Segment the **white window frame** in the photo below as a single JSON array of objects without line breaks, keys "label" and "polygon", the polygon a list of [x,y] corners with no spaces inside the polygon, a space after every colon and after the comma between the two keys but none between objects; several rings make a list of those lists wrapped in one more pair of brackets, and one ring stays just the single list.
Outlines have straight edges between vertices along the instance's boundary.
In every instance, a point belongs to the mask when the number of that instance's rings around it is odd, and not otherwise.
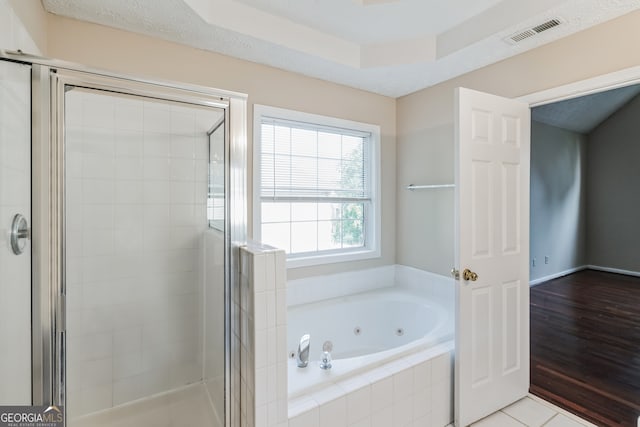
[{"label": "white window frame", "polygon": [[358,249],[348,249],[301,256],[287,257],[287,268],[295,268],[333,263],[354,261],[381,257],[381,195],[380,127],[376,125],[275,107],[255,104],[253,112],[253,239],[261,242],[261,169],[261,127],[263,118],[272,118],[305,123],[312,125],[347,129],[370,134],[370,168],[369,175],[371,190],[371,211],[373,215],[365,219],[365,247]]}]

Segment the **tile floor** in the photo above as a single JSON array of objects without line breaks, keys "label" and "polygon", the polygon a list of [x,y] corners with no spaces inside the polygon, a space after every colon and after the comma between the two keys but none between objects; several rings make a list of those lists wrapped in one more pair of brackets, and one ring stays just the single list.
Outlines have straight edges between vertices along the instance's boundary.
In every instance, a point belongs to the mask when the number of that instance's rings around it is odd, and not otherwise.
[{"label": "tile floor", "polygon": [[199,427],[206,426],[217,427],[221,426],[208,399],[205,388],[202,384],[196,384],[179,390],[135,402],[97,413],[81,417],[69,421],[69,427]]},{"label": "tile floor", "polygon": [[596,427],[595,425],[576,416],[552,404],[532,395],[529,395],[515,403],[473,424],[472,427],[567,427]]}]

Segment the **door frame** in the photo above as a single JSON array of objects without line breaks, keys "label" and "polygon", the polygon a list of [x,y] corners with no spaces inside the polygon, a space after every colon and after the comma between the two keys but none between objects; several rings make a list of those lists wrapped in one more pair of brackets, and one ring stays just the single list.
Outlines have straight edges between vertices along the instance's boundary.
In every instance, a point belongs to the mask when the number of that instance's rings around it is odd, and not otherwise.
[{"label": "door frame", "polygon": [[[635,66],[612,72],[565,84],[548,89],[538,91],[512,98],[528,104],[530,108],[561,101],[628,86],[636,84],[640,84],[640,66]],[[531,224],[526,224],[529,229]]]},{"label": "door frame", "polygon": [[619,88],[636,84],[640,84],[640,66],[632,67],[565,84],[513,98],[529,104],[530,108],[588,95]]}]

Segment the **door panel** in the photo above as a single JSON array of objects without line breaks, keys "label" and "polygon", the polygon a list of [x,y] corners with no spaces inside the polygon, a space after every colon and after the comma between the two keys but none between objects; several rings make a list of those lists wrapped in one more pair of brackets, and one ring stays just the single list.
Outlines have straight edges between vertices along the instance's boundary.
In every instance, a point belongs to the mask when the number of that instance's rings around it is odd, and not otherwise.
[{"label": "door panel", "polygon": [[31,67],[6,61],[0,61],[0,241],[0,328],[0,404],[27,405],[31,403],[31,245],[28,239],[21,239],[20,246],[24,245],[22,254],[15,254],[12,248],[10,234],[15,215],[20,214],[31,224],[31,151],[31,98],[30,88],[31,82]]},{"label": "door panel", "polygon": [[456,91],[457,186],[457,265],[460,270],[468,269],[477,274],[477,281],[463,273],[457,283],[456,332],[456,425],[467,425],[525,396],[529,387],[529,316],[528,259],[529,237],[528,225],[529,201],[529,151],[530,115],[528,106],[519,102],[461,88]]}]

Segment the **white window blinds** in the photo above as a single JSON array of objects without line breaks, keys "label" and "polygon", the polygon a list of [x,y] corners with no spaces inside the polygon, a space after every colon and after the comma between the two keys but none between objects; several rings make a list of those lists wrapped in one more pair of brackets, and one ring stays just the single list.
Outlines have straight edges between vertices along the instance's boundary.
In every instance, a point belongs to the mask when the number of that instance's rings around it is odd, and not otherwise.
[{"label": "white window blinds", "polygon": [[372,216],[371,153],[371,133],[273,118],[263,116],[260,123],[260,187],[259,191],[261,236],[263,242],[285,249],[290,256],[307,256],[314,253],[336,253],[361,249],[367,246],[368,221]]},{"label": "white window blinds", "polygon": [[261,183],[260,196],[263,201],[298,201],[322,199],[327,202],[365,201],[371,199],[369,180],[369,143],[370,135],[365,133],[268,118],[263,118],[261,129]]}]

